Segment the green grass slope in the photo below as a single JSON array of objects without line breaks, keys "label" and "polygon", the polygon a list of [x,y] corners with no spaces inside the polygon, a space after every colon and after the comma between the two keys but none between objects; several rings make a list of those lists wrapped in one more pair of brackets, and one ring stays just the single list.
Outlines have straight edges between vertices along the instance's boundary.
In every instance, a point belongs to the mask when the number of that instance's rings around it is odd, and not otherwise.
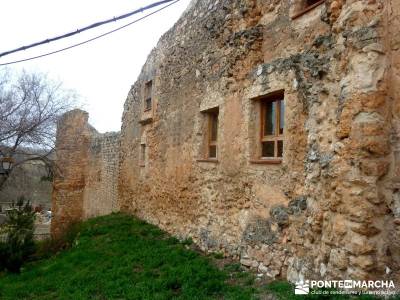
[{"label": "green grass slope", "polygon": [[19,275],[7,274],[0,275],[0,299],[140,299],[252,299],[256,290],[247,283],[240,284],[240,280],[232,283],[231,273],[227,270],[220,270],[211,263],[210,258],[201,255],[194,251],[186,249],[184,244],[171,237],[156,227],[129,216],[118,214],[114,214],[109,216],[92,219],[83,224],[79,235],[72,248],[47,259],[28,264]]}]

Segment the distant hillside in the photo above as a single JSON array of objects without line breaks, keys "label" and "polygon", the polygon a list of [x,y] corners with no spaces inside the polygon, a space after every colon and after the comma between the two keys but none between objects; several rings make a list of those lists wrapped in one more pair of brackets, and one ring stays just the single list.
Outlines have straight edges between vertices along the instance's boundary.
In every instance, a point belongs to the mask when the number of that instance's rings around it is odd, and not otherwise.
[{"label": "distant hillside", "polygon": [[[5,184],[4,188],[0,192],[0,204],[3,208],[7,208],[10,203],[17,200],[21,196],[23,196],[31,201],[34,206],[42,205],[43,207],[47,209],[51,208],[51,202],[52,182],[51,182],[45,178],[49,175],[47,169],[43,162],[39,161],[29,161],[15,168],[10,177]],[[17,160],[23,159],[22,157],[18,157]]]}]

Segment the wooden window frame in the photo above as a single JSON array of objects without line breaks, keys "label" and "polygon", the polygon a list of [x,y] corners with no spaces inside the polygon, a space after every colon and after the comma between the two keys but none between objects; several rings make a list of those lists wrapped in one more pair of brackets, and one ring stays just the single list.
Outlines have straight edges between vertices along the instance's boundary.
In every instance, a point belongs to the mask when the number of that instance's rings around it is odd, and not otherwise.
[{"label": "wooden window frame", "polygon": [[[218,137],[219,115],[219,111],[220,110],[216,109],[207,112],[208,125],[207,134],[208,135],[207,142],[208,140],[207,147],[207,156],[206,156],[208,160],[218,160]],[[216,139],[212,141],[212,136],[213,124],[214,120],[216,122],[217,130],[216,135]],[[215,157],[210,156],[210,147],[211,147],[214,146],[215,148]]]},{"label": "wooden window frame", "polygon": [[[144,112],[151,111],[152,109],[153,103],[152,98],[153,82],[154,81],[150,80],[146,82],[144,88],[144,105],[143,103],[144,108]],[[150,103],[150,105],[147,104]]]},{"label": "wooden window frame", "polygon": [[[317,7],[325,2],[327,0],[320,0],[315,3],[311,5],[307,5],[302,9],[291,17],[292,19],[292,20],[297,18],[303,15]],[[303,0],[305,1],[307,0]]]},{"label": "wooden window frame", "polygon": [[[279,132],[280,128],[280,122],[282,117],[284,120],[284,116],[281,116],[281,106],[277,104],[282,101],[285,105],[284,98],[284,91],[279,91],[269,95],[260,99],[260,145],[260,152],[259,156],[261,161],[273,161],[278,163],[282,160],[283,156],[283,151],[282,156],[278,156],[278,142],[280,141],[284,144],[284,133],[280,134]],[[274,123],[275,131],[274,135],[264,135],[265,126],[265,122],[266,104],[272,102],[276,110]],[[263,143],[266,142],[274,142],[274,156],[268,157],[264,157],[262,153]],[[285,128],[285,121],[283,126]]]}]

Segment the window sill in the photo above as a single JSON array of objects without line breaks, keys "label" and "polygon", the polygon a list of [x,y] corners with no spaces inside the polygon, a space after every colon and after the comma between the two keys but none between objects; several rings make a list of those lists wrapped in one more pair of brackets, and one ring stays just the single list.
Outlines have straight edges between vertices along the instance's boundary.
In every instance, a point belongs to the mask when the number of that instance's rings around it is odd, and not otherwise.
[{"label": "window sill", "polygon": [[316,3],[310,6],[309,6],[303,10],[297,13],[293,16],[291,18],[292,20],[300,17],[310,11],[317,7],[325,2],[325,0],[321,0]]},{"label": "window sill", "polygon": [[218,159],[214,159],[208,158],[210,159],[198,159],[195,161],[199,162],[214,163],[219,163]]},{"label": "window sill", "polygon": [[250,163],[255,164],[280,164],[282,163],[282,159],[278,158],[272,158],[270,159],[260,159],[250,160]]}]

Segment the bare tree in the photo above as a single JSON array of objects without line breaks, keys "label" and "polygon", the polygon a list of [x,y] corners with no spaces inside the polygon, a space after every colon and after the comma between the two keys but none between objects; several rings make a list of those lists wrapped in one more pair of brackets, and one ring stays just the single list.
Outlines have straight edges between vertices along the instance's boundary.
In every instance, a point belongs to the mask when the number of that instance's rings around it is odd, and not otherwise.
[{"label": "bare tree", "polygon": [[76,102],[76,94],[72,91],[63,89],[60,83],[49,80],[44,74],[38,73],[29,73],[24,71],[17,76],[11,76],[9,72],[0,73],[0,159],[4,159],[13,160],[14,162],[9,172],[4,172],[0,178],[0,191],[4,184],[14,168],[28,161],[37,160],[43,161],[48,167],[50,172],[54,171],[54,166],[52,160],[48,157],[54,150],[56,127],[56,122],[60,115],[71,109]]}]

